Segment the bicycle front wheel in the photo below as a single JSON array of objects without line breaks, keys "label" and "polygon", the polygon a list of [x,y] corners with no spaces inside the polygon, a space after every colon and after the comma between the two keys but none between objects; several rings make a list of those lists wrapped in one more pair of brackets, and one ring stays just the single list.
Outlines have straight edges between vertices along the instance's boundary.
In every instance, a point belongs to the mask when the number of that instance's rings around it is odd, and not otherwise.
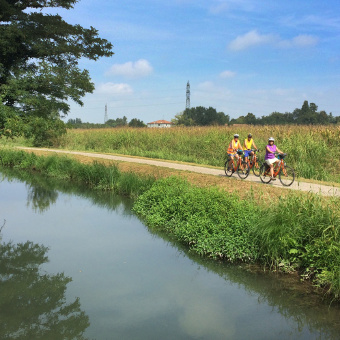
[{"label": "bicycle front wheel", "polygon": [[240,165],[238,166],[237,171],[238,176],[242,179],[246,179],[248,177],[249,173],[249,167],[248,162],[242,161]]},{"label": "bicycle front wheel", "polygon": [[260,178],[263,183],[268,184],[271,180],[269,169],[266,165],[267,164],[262,164],[260,168]]},{"label": "bicycle front wheel", "polygon": [[233,162],[231,162],[228,158],[226,162],[225,161],[224,169],[226,176],[231,177],[234,171],[233,170]]},{"label": "bicycle front wheel", "polygon": [[285,166],[284,168],[280,170],[279,177],[279,179],[282,185],[285,186],[289,186],[294,182],[295,178],[295,174],[294,170],[290,167],[289,166]]},{"label": "bicycle front wheel", "polygon": [[252,167],[253,173],[256,177],[259,177],[260,175],[260,165],[257,160],[256,160]]}]

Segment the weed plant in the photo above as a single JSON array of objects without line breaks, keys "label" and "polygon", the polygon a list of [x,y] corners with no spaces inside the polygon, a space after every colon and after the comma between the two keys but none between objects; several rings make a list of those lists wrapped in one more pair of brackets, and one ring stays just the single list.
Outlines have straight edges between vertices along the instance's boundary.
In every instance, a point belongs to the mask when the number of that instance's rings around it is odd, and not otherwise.
[{"label": "weed plant", "polygon": [[252,227],[251,233],[258,246],[258,255],[261,262],[283,270],[299,270],[303,278],[312,278],[317,285],[327,288],[329,292],[334,292],[338,299],[340,295],[340,215],[338,208],[340,203],[339,198],[325,200],[320,196],[311,194],[304,196],[293,193],[291,195],[281,198],[278,203],[259,216],[258,220]]},{"label": "weed plant", "polygon": [[163,229],[177,240],[189,245],[191,249],[201,255],[205,255],[215,258],[225,258],[231,262],[240,261],[246,262],[253,261],[256,257],[257,252],[250,238],[249,227],[253,224],[257,209],[253,204],[242,201],[235,195],[226,195],[216,188],[206,189],[193,186],[186,181],[177,177],[170,177],[165,179],[158,180],[152,187],[138,198],[134,206],[134,211],[144,218],[149,227]]},{"label": "weed plant", "polygon": [[[340,126],[288,126],[258,126],[202,127],[173,127],[168,129],[146,128],[120,128],[83,130],[79,129],[69,130],[67,134],[61,137],[60,142],[61,147],[67,149],[115,153],[196,163],[222,167],[224,163],[226,154],[226,148],[235,133],[239,133],[242,144],[249,132],[253,134],[256,145],[264,151],[269,136],[273,136],[278,147],[288,154],[287,163],[295,169],[300,177],[318,180],[340,182],[340,150],[339,146],[340,136]],[[264,152],[259,154],[260,159],[264,157]]]}]

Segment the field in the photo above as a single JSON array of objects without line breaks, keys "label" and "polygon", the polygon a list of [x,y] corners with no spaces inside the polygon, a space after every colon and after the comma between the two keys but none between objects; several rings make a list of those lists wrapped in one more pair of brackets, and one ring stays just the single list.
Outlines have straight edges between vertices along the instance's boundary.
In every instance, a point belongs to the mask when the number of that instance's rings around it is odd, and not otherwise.
[{"label": "field", "polygon": [[226,148],[235,133],[241,134],[239,139],[243,142],[249,132],[253,134],[256,145],[261,149],[260,158],[264,157],[264,151],[269,136],[273,136],[278,147],[288,154],[287,163],[296,170],[300,178],[328,181],[340,183],[340,126],[232,126],[230,127],[176,127],[167,129],[147,128],[92,129],[86,130],[77,129],[68,131],[58,142],[59,147],[65,149],[113,153],[172,160],[222,167],[226,156]]}]

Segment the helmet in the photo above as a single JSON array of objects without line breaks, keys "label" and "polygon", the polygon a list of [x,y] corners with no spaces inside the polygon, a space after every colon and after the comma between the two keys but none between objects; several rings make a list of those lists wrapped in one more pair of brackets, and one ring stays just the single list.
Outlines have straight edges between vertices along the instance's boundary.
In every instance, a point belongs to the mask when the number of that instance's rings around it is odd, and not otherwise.
[{"label": "helmet", "polygon": [[252,137],[252,134],[250,133],[249,132],[248,137]]},{"label": "helmet", "polygon": [[240,134],[234,134],[234,138],[238,137],[237,138],[240,136],[238,135]]},{"label": "helmet", "polygon": [[271,137],[267,140],[270,141],[274,141],[274,139],[275,138]]}]

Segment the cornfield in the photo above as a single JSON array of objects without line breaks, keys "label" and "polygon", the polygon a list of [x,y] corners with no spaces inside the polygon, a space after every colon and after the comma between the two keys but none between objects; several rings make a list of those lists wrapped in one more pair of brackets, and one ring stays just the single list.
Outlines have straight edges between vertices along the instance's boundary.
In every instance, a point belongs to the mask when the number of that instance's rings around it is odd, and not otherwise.
[{"label": "cornfield", "polygon": [[264,158],[264,151],[269,136],[275,137],[275,143],[280,149],[288,154],[287,161],[297,172],[300,177],[310,179],[340,182],[340,126],[298,126],[292,125],[282,126],[253,126],[242,125],[238,126],[218,127],[185,127],[159,128],[117,128],[84,130],[80,129],[70,130],[60,139],[60,147],[72,150],[86,150],[90,151],[122,154],[172,160],[217,166],[223,166],[226,155],[226,149],[234,134],[239,133],[242,144],[248,133],[252,133],[256,145],[261,151],[260,158]]}]

